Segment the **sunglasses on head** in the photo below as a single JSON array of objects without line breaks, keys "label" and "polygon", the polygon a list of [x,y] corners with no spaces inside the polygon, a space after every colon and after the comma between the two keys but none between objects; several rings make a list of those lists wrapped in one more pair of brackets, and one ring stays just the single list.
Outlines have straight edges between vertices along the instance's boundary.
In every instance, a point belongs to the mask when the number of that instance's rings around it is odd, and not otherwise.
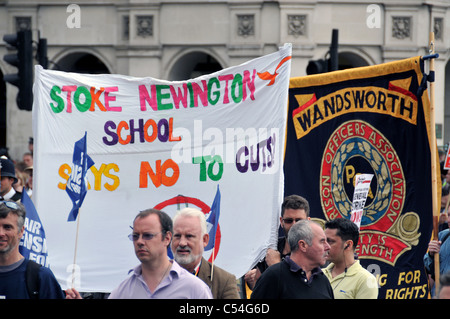
[{"label": "sunglasses on head", "polygon": [[18,204],[14,202],[1,200],[0,203],[5,205],[9,208],[15,210],[19,210],[19,206]]}]

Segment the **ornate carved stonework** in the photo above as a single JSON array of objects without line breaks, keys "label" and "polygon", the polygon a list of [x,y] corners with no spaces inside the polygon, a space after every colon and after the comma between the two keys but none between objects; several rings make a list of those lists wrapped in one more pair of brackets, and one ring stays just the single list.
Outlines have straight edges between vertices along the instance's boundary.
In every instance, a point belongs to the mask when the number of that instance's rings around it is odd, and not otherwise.
[{"label": "ornate carved stonework", "polygon": [[306,31],[307,23],[307,16],[305,15],[288,15],[288,35],[292,35],[295,37],[303,36],[307,34],[307,29]]},{"label": "ornate carved stonework", "polygon": [[435,39],[438,40],[443,40],[444,36],[443,34],[444,32],[444,22],[443,18],[437,17],[435,19],[434,17],[433,30],[435,35]]},{"label": "ornate carved stonework", "polygon": [[151,36],[153,36],[153,16],[151,15],[148,15],[144,16],[136,16],[136,23],[137,31],[136,33],[138,37],[143,37],[143,38]]},{"label": "ornate carved stonework", "polygon": [[398,39],[403,39],[410,38],[411,36],[411,17],[392,17],[392,37]]},{"label": "ornate carved stonework", "polygon": [[255,18],[253,14],[247,14],[245,15],[237,15],[238,29],[237,34],[238,32],[238,36],[245,37],[251,36],[255,34]]},{"label": "ornate carved stonework", "polygon": [[29,30],[31,30],[32,26],[32,18],[30,17],[26,17],[20,16],[22,17],[15,17],[15,23],[16,31]]}]

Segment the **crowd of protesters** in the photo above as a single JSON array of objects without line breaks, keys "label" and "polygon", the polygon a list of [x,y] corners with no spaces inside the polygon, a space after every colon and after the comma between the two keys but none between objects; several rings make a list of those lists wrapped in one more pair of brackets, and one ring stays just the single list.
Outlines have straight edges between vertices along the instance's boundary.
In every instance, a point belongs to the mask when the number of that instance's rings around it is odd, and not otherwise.
[{"label": "crowd of protesters", "polygon": [[[243,298],[264,299],[324,298],[329,299],[376,299],[378,295],[377,279],[360,265],[355,251],[359,237],[359,228],[349,220],[340,218],[326,222],[324,227],[312,221],[309,216],[309,202],[298,194],[285,197],[281,210],[280,225],[283,235],[279,238],[277,250],[269,249],[265,258],[239,280],[225,270],[215,265],[213,278],[212,265],[201,256],[209,240],[204,213],[192,208],[187,208],[177,213],[173,221],[165,212],[149,209],[139,212],[134,219],[132,232],[130,236],[137,257],[141,263],[132,270],[131,275],[109,294],[101,294],[100,298],[111,298],[140,299],[144,298],[233,299]],[[21,161],[13,161],[4,150],[0,155],[1,175],[0,202],[0,298],[15,299],[41,298],[46,299],[80,299],[86,296],[73,289],[62,290],[51,270],[25,258],[19,252],[19,243],[24,231],[26,211],[20,200],[23,191],[32,197],[33,156],[32,139],[29,152],[24,153]],[[424,261],[429,277],[430,287],[434,287],[433,259],[436,253],[440,255],[440,290],[432,292],[433,298],[450,299],[450,241],[445,241],[449,235],[449,221],[450,173],[442,167],[442,206],[439,238],[431,240]],[[32,271],[39,285],[34,290],[30,288],[29,278]],[[167,259],[167,249],[171,249],[174,256],[173,260]]]}]

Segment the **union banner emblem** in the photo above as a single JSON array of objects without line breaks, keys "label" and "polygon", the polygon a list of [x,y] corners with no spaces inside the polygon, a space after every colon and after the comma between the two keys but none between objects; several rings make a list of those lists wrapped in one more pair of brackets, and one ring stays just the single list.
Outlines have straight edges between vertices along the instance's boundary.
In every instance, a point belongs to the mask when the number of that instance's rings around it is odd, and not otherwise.
[{"label": "union banner emblem", "polygon": [[430,125],[430,109],[423,71],[423,60],[419,57],[379,65],[290,79],[288,121],[284,164],[285,184],[285,196],[297,194],[306,198],[310,205],[310,218],[322,224],[334,218],[351,218],[355,181],[360,173],[372,177],[361,216],[359,241],[355,251],[363,267],[376,276],[379,286],[379,298],[427,298],[428,284],[423,261],[432,232],[432,207]]},{"label": "union banner emblem", "polygon": [[420,221],[418,214],[409,211],[406,215],[401,215],[405,200],[406,186],[402,165],[395,150],[389,141],[376,129],[368,123],[356,120],[343,123],[330,136],[323,155],[321,167],[320,183],[322,208],[328,220],[339,217],[350,218],[350,214],[354,187],[354,181],[357,174],[374,174],[371,184],[361,222],[360,242],[357,248],[357,252],[360,258],[375,258],[393,265],[400,255],[411,249],[411,245],[417,245],[420,234],[418,228]]}]

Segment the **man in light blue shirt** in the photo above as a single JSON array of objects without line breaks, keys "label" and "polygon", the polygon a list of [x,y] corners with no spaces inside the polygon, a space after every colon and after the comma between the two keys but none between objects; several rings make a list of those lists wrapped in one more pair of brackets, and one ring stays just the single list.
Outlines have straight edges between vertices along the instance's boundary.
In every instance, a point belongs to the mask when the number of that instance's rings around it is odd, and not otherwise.
[{"label": "man in light blue shirt", "polygon": [[163,212],[153,209],[141,211],[136,217],[133,224],[133,231],[130,238],[133,242],[137,257],[142,263],[133,269],[130,276],[121,283],[117,288],[113,290],[109,297],[111,299],[141,299],[145,298],[164,299],[212,299],[212,295],[208,286],[200,279],[189,273],[174,261],[169,260],[167,256],[167,248],[170,244],[172,236],[172,221],[170,217]]}]

